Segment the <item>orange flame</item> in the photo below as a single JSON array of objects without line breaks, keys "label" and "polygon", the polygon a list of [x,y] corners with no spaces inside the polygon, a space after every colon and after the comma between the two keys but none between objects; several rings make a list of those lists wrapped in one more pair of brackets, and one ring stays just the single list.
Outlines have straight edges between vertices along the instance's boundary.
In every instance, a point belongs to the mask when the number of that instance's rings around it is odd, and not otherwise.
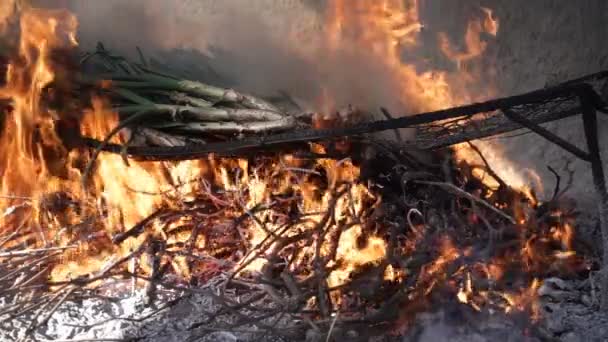
[{"label": "orange flame", "polygon": [[445,33],[440,33],[439,38],[440,47],[443,53],[450,59],[456,62],[460,69],[462,63],[482,55],[485,51],[487,47],[487,43],[481,39],[481,33],[487,33],[493,36],[496,36],[498,32],[499,24],[498,20],[492,17],[492,12],[490,9],[482,7],[481,10],[485,14],[485,18],[476,18],[470,21],[466,30],[465,39],[466,51],[461,52],[454,49]]},{"label": "orange flame", "polygon": [[494,17],[493,11],[490,9],[485,7],[481,7],[481,9],[485,14],[486,16],[483,23],[485,31],[490,34],[494,36],[497,36],[499,30],[500,24],[498,19]]},{"label": "orange flame", "polygon": [[[324,227],[318,231],[338,236],[339,243],[335,252],[339,265],[328,276],[328,285],[333,288],[344,284],[356,270],[368,265],[381,266],[386,257],[388,247],[384,238],[365,231],[365,224],[352,219],[370,203],[380,200],[359,182],[359,169],[349,160],[318,160],[314,167],[323,171],[329,184],[323,191],[313,181],[285,179],[281,182],[271,183],[267,174],[277,168],[297,165],[297,161],[287,156],[273,161],[266,171],[253,169],[247,160],[210,160],[159,164],[132,162],[127,166],[120,156],[102,154],[97,161],[91,189],[82,190],[80,182],[82,164],[89,156],[78,151],[67,151],[57,133],[57,122],[71,115],[47,107],[43,99],[45,88],[70,72],[53,63],[54,52],[75,47],[76,18],[68,12],[27,9],[20,13],[21,35],[18,59],[9,65],[5,85],[0,90],[0,98],[12,99],[12,110],[7,113],[0,145],[1,199],[8,203],[0,208],[5,209],[24,198],[42,203],[44,195],[65,192],[76,198],[94,198],[94,203],[85,203],[90,215],[103,218],[101,227],[87,227],[107,240],[133,226],[162,206],[172,206],[171,200],[161,194],[172,185],[181,184],[175,197],[194,198],[201,187],[217,186],[227,193],[248,194],[246,203],[237,203],[246,211],[256,205],[270,203],[273,192],[288,188],[301,195],[304,212],[316,212],[305,225],[291,227],[285,234],[291,235],[310,230],[322,221],[323,213],[334,209],[332,219],[343,224]],[[399,89],[399,100],[418,111],[435,110],[474,100],[471,94],[457,95],[451,90],[448,73],[433,71],[420,72],[413,65],[402,62],[403,48],[416,46],[422,27],[417,0],[380,0],[372,2],[335,0],[329,2],[326,45],[330,53],[345,50],[364,51],[390,71]],[[110,261],[128,254],[150,236],[166,236],[166,230],[178,226],[174,222],[172,227],[156,227],[117,246],[111,243],[94,248],[84,243],[75,251],[66,252],[63,264],[53,269],[52,278],[61,280],[101,269]],[[499,26],[490,9],[481,8],[484,18],[475,18],[469,23],[465,37],[466,51],[458,51],[443,33],[438,37],[444,54],[459,65],[480,56],[488,46],[481,38],[482,33],[497,36]],[[469,255],[469,250],[459,250],[455,242],[446,237],[441,240],[437,257],[427,265],[419,284],[427,294],[456,260]],[[78,116],[81,134],[101,138],[118,123],[118,116],[103,99],[94,98],[90,109]],[[492,165],[496,167],[509,185],[523,189],[527,184],[520,171],[512,168],[496,147],[483,143],[478,145]],[[251,246],[259,245],[279,225],[270,219],[274,212],[268,209],[250,214],[261,222],[270,221],[269,227],[262,229],[255,220],[247,227],[246,238]],[[83,218],[59,218],[53,217],[35,242],[41,244],[71,241],[63,231],[65,225],[80,222]],[[519,294],[505,294],[509,310],[524,308],[530,304],[539,285],[536,280]],[[551,238],[562,243],[564,253],[571,253],[573,228],[566,223],[555,229]],[[461,302],[476,305],[473,299],[476,294],[471,274],[467,269],[466,281],[456,295]],[[499,260],[493,260],[483,267],[488,279],[498,281],[506,272]],[[480,159],[465,145],[454,149],[458,160],[478,165]],[[179,275],[187,277],[192,273],[183,258],[174,258],[170,263]],[[266,263],[263,255],[248,266],[247,271],[261,271]],[[322,258],[330,252],[324,236],[316,232]],[[530,238],[522,253],[524,258],[534,258],[536,251]],[[390,264],[382,270],[385,279],[394,280],[398,274]],[[345,184],[349,184],[345,195],[332,203],[333,192]],[[184,242],[187,236],[178,234],[167,239],[170,243]],[[422,225],[411,230],[415,241],[426,227]],[[140,265],[147,273],[151,272],[143,255]],[[496,185],[496,181],[479,174],[486,184]],[[523,213],[519,219],[523,228],[529,221]],[[188,185],[188,180],[199,177],[205,181]],[[243,201],[239,196],[214,201]],[[229,171],[236,167],[242,172],[236,176]],[[313,255],[314,251],[304,250],[302,254]],[[14,227],[9,221],[3,229]],[[33,206],[35,218],[39,206]],[[412,249],[415,243],[410,242],[406,247]],[[324,93],[329,102],[332,94]],[[293,263],[308,261],[303,258]],[[202,239],[197,244],[208,243]]]},{"label": "orange flame", "polygon": [[411,108],[421,111],[431,110],[449,106],[456,102],[452,96],[444,74],[432,71],[419,73],[413,65],[403,63],[401,58],[402,48],[418,44],[418,36],[423,26],[419,18],[419,5],[417,0],[381,0],[372,2],[337,0],[328,2],[328,20],[326,24],[327,36],[326,48],[331,52],[347,52],[368,54],[372,60],[383,63],[393,76],[399,91],[398,99]]},{"label": "orange flame", "polygon": [[24,197],[36,197],[51,189],[53,182],[48,179],[55,177],[51,169],[61,166],[45,164],[45,155],[51,153],[65,155],[65,150],[61,151],[61,143],[55,132],[55,120],[61,115],[55,111],[41,106],[41,96],[45,87],[55,80],[55,75],[51,52],[56,49],[70,48],[76,45],[75,36],[77,25],[76,17],[65,11],[45,11],[29,9],[21,13],[20,21],[21,39],[19,47],[19,60],[8,65],[5,86],[0,89],[0,98],[11,99],[13,110],[7,114],[0,143],[0,175],[2,183],[0,194],[6,198],[11,196]]}]

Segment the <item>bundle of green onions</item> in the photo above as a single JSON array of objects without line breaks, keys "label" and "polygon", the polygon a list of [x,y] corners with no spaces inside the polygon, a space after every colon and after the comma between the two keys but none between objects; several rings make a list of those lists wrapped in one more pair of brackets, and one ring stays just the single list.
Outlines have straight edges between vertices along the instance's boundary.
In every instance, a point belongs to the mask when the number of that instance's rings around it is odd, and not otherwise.
[{"label": "bundle of green onions", "polygon": [[299,124],[294,116],[286,113],[267,100],[234,90],[176,77],[164,72],[160,72],[150,66],[139,49],[140,62],[132,62],[123,57],[114,55],[99,44],[96,51],[84,54],[80,62],[85,72],[77,79],[81,85],[96,87],[111,97],[114,112],[119,113],[120,123],[106,138],[107,142],[114,135],[121,131],[126,132],[131,144],[143,144],[161,146],[182,146],[190,142],[201,143],[210,140],[225,140],[234,139],[249,134],[262,134],[293,129]]}]

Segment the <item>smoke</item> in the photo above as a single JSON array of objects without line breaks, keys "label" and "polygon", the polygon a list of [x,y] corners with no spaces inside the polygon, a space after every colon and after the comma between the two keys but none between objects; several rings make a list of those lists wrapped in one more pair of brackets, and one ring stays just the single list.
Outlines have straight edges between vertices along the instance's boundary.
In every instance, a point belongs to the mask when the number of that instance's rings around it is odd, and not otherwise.
[{"label": "smoke", "polygon": [[[340,17],[332,6],[340,2],[343,18],[358,18],[362,11],[383,10],[363,0],[344,1],[308,0],[129,0],[82,1],[78,0],[37,0],[35,5],[56,8],[66,8],[75,13],[79,21],[79,40],[82,50],[92,50],[99,41],[109,49],[134,59],[138,58],[136,47],[141,47],[147,57],[155,57],[187,77],[268,97],[286,93],[296,99],[302,110],[330,115],[349,105],[354,105],[369,116],[379,118],[381,107],[387,108],[395,117],[457,104],[455,98],[465,102],[472,100],[459,94],[485,94],[485,88],[471,91],[468,84],[463,84],[454,63],[440,51],[437,40],[439,29],[450,33],[449,38],[455,49],[464,44],[455,37],[463,37],[471,13],[483,14],[478,6],[461,7],[462,15],[452,20],[445,20],[444,9],[429,5],[421,6],[421,19],[426,27],[418,36],[422,43],[403,47],[399,57],[389,46],[392,29],[401,29],[417,22],[418,17],[396,1],[387,1],[399,17],[405,17],[403,22],[395,21],[390,28],[381,21],[365,17],[357,24],[347,20],[342,23],[344,31],[337,45],[332,39],[331,20]],[[430,70],[448,70],[449,82],[458,85],[450,88],[438,86],[434,79],[421,80],[420,74]],[[410,138],[411,130],[402,130],[402,135]],[[411,67],[401,68],[401,61]],[[452,13],[459,8],[446,8]],[[210,76],[206,67],[214,70]]]},{"label": "smoke", "polygon": [[[277,1],[202,0],[198,1],[178,0],[115,0],[93,1],[67,0],[38,0],[35,5],[54,8],[64,7],[75,13],[79,20],[79,41],[83,49],[93,49],[97,42],[103,42],[106,47],[121,54],[136,58],[136,47],[140,47],[146,55],[159,59],[187,74],[189,66],[203,65],[212,67],[214,71],[231,81],[229,85],[263,95],[273,95],[280,91],[287,92],[294,96],[304,99],[312,105],[318,93],[318,86],[323,72],[308,60],[304,60],[297,51],[322,36],[320,31],[317,36],[309,34],[318,30],[318,13],[315,8],[294,1],[277,5]],[[308,42],[301,41],[302,37],[307,37]],[[194,70],[190,75],[198,76]]]},{"label": "smoke", "polygon": [[[351,103],[367,111],[376,112],[382,105],[395,114],[417,111],[412,99],[403,99],[402,87],[393,69],[380,61],[371,52],[358,49],[329,50],[326,45],[327,33],[324,26],[326,1],[224,0],[115,0],[93,1],[69,0],[38,0],[35,5],[67,8],[76,14],[80,22],[79,40],[83,49],[92,49],[98,41],[104,42],[106,47],[135,58],[136,46],[141,47],[147,55],[160,56],[178,69],[203,63],[232,81],[229,85],[257,94],[271,96],[283,91],[298,99],[309,110],[339,109]],[[320,102],[324,95],[331,100],[331,104]],[[196,72],[185,70],[188,75],[197,76]],[[421,63],[417,63],[422,67],[429,67]],[[410,55],[418,56],[416,51]]]},{"label": "smoke", "polygon": [[15,28],[15,13],[18,9],[19,3],[17,0],[5,0],[0,2],[0,55],[4,55],[6,58],[6,53],[14,43],[12,38],[16,35],[14,34]]},{"label": "smoke", "polygon": [[[133,59],[138,58],[136,47],[141,47],[147,57],[154,57],[187,77],[268,97],[286,93],[295,98],[302,109],[330,115],[350,104],[377,118],[382,106],[394,115],[401,116],[482,99],[488,95],[488,87],[471,87],[470,78],[461,77],[455,63],[440,49],[437,39],[440,32],[450,32],[445,36],[454,52],[467,43],[462,41],[471,13],[483,16],[480,7],[471,3],[466,6],[441,6],[435,1],[424,2],[419,14],[409,10],[415,1],[382,1],[388,8],[362,0],[345,1],[331,0],[129,0],[82,1],[78,0],[33,0],[36,6],[67,9],[75,13],[79,21],[79,40],[82,50],[92,50],[99,41],[108,48]],[[419,44],[405,44],[396,50],[390,46],[393,33],[417,25],[420,18],[426,28],[415,36],[421,40]],[[448,85],[431,77],[424,79],[420,75],[429,70],[446,70]],[[336,45],[332,19],[341,18],[341,34]],[[446,20],[445,12],[461,14]],[[468,69],[469,75],[482,73]]]},{"label": "smoke", "polygon": [[13,14],[15,7],[15,1],[13,0],[7,0],[0,2],[0,33],[4,32],[6,29],[9,21]]}]

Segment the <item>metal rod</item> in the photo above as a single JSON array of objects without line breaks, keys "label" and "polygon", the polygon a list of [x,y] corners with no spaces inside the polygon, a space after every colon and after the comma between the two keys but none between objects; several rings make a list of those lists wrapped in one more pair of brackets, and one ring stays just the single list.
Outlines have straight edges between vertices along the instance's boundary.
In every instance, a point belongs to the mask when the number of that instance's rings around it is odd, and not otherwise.
[{"label": "metal rod", "polygon": [[[364,123],[348,127],[341,127],[329,129],[308,129],[264,136],[246,138],[241,140],[199,145],[168,147],[127,147],[127,153],[132,157],[155,160],[175,160],[198,159],[212,153],[222,154],[283,145],[289,143],[305,143],[359,135],[401,128],[406,128],[449,119],[471,116],[479,113],[490,112],[503,108],[508,108],[519,105],[540,103],[560,97],[575,96],[580,88],[579,84],[543,89],[520,95],[436,111],[390,119]],[[118,145],[108,144],[102,148],[107,152],[120,153],[123,149]],[[98,148],[99,141],[89,138],[83,138],[84,146]]]},{"label": "metal rod", "polygon": [[541,126],[534,123],[510,109],[502,109],[503,113],[510,119],[515,122],[527,128],[553,143],[561,147],[565,150],[573,154],[579,158],[586,161],[591,161],[591,157],[589,153],[583,151],[576,146],[572,144],[560,137]]},{"label": "metal rod", "polygon": [[598,211],[602,236],[603,248],[602,266],[600,271],[601,283],[601,303],[600,305],[602,310],[608,310],[608,194],[600,151],[598,138],[597,121],[596,111],[594,107],[593,100],[589,95],[589,89],[581,91],[579,96],[583,110],[583,119],[584,127],[589,153],[591,157],[591,166],[594,184],[597,193],[598,201]]}]

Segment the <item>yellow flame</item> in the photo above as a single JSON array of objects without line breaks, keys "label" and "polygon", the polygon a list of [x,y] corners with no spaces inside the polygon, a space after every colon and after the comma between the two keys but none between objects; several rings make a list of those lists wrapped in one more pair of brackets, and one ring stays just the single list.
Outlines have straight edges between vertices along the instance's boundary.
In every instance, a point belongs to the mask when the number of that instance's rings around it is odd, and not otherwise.
[{"label": "yellow flame", "polygon": [[[377,200],[359,180],[359,169],[349,160],[318,159],[314,167],[323,170],[329,184],[322,194],[314,182],[285,180],[277,184],[269,182],[268,172],[254,170],[247,160],[211,158],[205,161],[156,164],[132,162],[127,166],[120,156],[101,154],[94,171],[92,188],[83,193],[80,185],[81,165],[89,156],[78,151],[66,151],[56,131],[57,124],[66,114],[46,108],[42,99],[45,88],[70,70],[60,70],[52,61],[52,54],[58,50],[75,47],[76,18],[68,12],[27,9],[20,13],[21,27],[20,58],[9,65],[5,85],[0,91],[0,97],[12,99],[13,110],[7,114],[0,146],[0,173],[2,184],[0,195],[33,197],[36,201],[49,193],[66,192],[84,198],[92,194],[97,203],[85,203],[94,216],[106,211],[101,229],[94,231],[107,240],[133,226],[163,205],[172,206],[162,192],[172,185],[180,184],[177,194],[182,199],[195,199],[200,188],[216,186],[227,192],[248,195],[246,203],[238,203],[246,211],[260,204],[269,204],[272,193],[288,189],[302,195],[303,212],[318,212],[306,223],[292,227],[284,234],[291,235],[314,228],[328,210],[333,210],[336,224],[324,228],[325,237],[317,232],[322,256],[329,254],[329,236],[340,233],[335,256],[340,265],[328,275],[328,285],[332,287],[344,284],[357,269],[367,265],[382,266],[388,248],[384,238],[365,231],[366,224],[354,219],[367,203]],[[347,50],[365,51],[391,71],[397,81],[400,99],[420,111],[440,109],[472,100],[471,96],[456,96],[450,87],[446,73],[433,71],[421,72],[401,59],[402,48],[417,45],[421,27],[417,0],[380,0],[372,2],[336,0],[329,2],[326,45],[331,52]],[[97,250],[83,243],[76,251],[65,252],[64,263],[53,270],[52,279],[65,279],[99,270],[135,249],[149,236],[166,236],[165,230],[189,223],[185,219],[168,227],[154,227],[118,246],[108,243]],[[439,36],[440,46],[445,55],[459,65],[482,54],[488,46],[480,37],[483,32],[496,36],[500,24],[489,9],[481,8],[486,17],[474,19],[469,23],[465,37],[466,51],[458,51],[444,34]],[[79,117],[81,134],[102,139],[118,122],[118,116],[110,110],[110,104],[94,97],[91,107]],[[459,250],[449,238],[441,240],[437,258],[425,267],[421,282],[430,290],[452,262],[468,252]],[[528,185],[520,170],[515,169],[494,145],[478,143],[482,152],[510,186],[523,188]],[[247,241],[252,246],[258,246],[279,225],[271,220],[273,212],[268,209],[252,213],[256,218],[246,228]],[[539,284],[536,279],[529,288],[516,295],[505,294],[510,310],[528,307]],[[557,258],[571,256],[572,227],[567,224],[555,230],[553,238],[562,242],[564,251]],[[458,300],[476,306],[471,274],[467,273],[466,280],[457,295]],[[63,219],[54,217],[39,244],[50,238],[62,239]],[[472,164],[480,163],[476,154],[465,146],[459,146],[455,151],[457,159]],[[189,277],[191,272],[183,256],[171,259],[171,265],[180,276]],[[498,262],[485,266],[489,279],[498,280],[505,274]],[[248,265],[247,271],[261,271],[266,262],[263,257]],[[383,269],[383,279],[394,280],[399,274],[389,265]],[[337,189],[344,189],[344,184],[348,185],[346,194],[334,203],[332,197]],[[148,256],[142,255],[139,265],[149,274]],[[169,242],[184,242],[188,234],[178,234],[170,238]],[[531,244],[520,252],[531,257],[535,252]],[[293,157],[283,155],[282,164],[298,163]],[[426,227],[417,227],[412,233],[414,240],[423,235],[419,232]],[[496,181],[479,174],[480,178],[495,185]],[[204,178],[204,182],[188,183],[196,177]],[[230,171],[233,167],[242,171],[236,176]],[[271,222],[264,228],[257,222]],[[523,226],[528,220],[522,216],[520,220]],[[7,9],[0,7],[0,13],[9,13]],[[235,196],[231,200],[240,201],[243,197]],[[315,251],[304,250],[310,257]],[[331,102],[332,94],[324,94]],[[276,161],[269,168],[278,168]],[[409,249],[416,244],[409,242]]]}]

